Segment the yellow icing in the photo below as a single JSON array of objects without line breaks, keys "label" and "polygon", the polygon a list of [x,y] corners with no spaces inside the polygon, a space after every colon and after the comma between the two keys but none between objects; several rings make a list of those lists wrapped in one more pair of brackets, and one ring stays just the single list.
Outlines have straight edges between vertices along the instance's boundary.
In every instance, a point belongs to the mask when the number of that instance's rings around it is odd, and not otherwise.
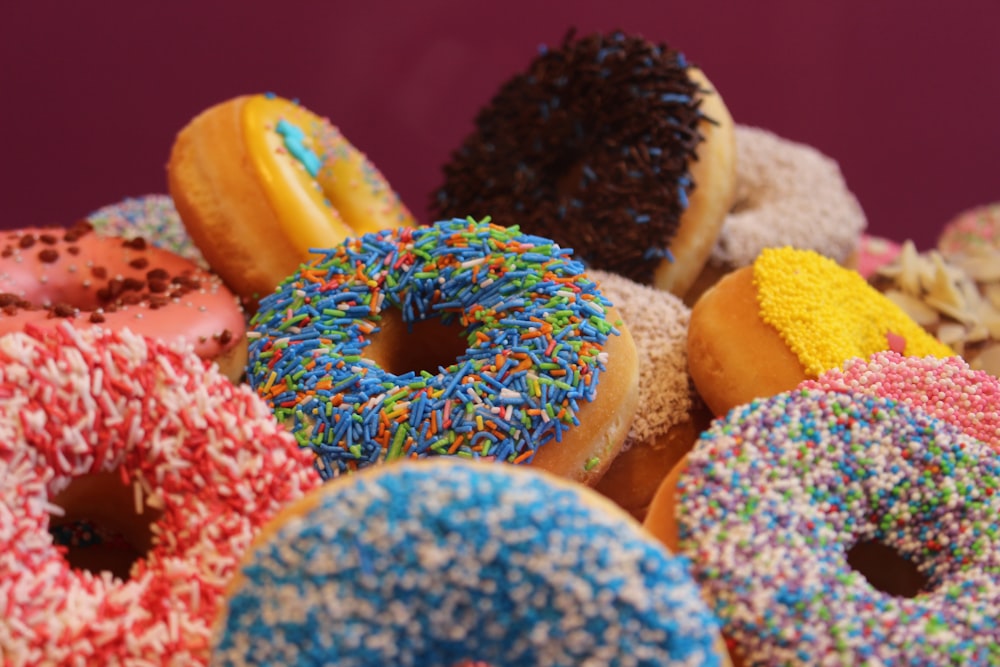
[{"label": "yellow icing", "polygon": [[[254,95],[243,105],[242,126],[250,158],[284,232],[305,259],[311,248],[325,248],[335,246],[349,236],[416,224],[409,212],[369,160],[351,145],[332,124],[291,101],[273,95]],[[288,150],[285,137],[276,130],[282,119],[303,132],[302,145],[322,161],[315,178]]]},{"label": "yellow icing", "polygon": [[889,334],[899,335],[905,342],[905,356],[952,356],[956,353],[929,334],[893,302],[867,283],[862,276],[813,251],[787,248],[764,249],[753,264],[753,279],[757,292],[761,318],[774,327],[800,361],[809,377],[816,377],[824,371],[841,366],[848,358],[867,358],[873,353],[889,349]]}]

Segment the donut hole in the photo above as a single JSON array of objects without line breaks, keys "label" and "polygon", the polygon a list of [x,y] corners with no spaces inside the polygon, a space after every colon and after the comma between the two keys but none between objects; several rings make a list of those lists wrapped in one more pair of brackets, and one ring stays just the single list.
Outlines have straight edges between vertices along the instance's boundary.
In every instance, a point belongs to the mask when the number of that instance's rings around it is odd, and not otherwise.
[{"label": "donut hole", "polygon": [[383,310],[380,330],[371,336],[371,345],[364,349],[363,356],[378,364],[383,370],[395,375],[403,375],[409,372],[419,373],[424,370],[436,375],[439,367],[448,367],[468,351],[468,345],[464,335],[465,329],[457,319],[447,324],[438,316],[414,322],[404,322],[401,310],[391,307]]},{"label": "donut hole", "polygon": [[874,588],[884,593],[898,597],[913,598],[928,589],[929,579],[917,569],[916,565],[891,546],[876,540],[859,540],[847,551],[847,563],[856,571],[863,575]]},{"label": "donut hole", "polygon": [[134,485],[125,485],[118,471],[96,473],[74,478],[64,490],[51,499],[51,503],[65,510],[63,516],[51,515],[48,529],[56,545],[62,547],[65,559],[71,568],[96,574],[106,571],[119,579],[128,580],[133,563],[147,555],[154,537],[150,526],[162,516],[162,511],[150,505],[154,500],[142,493],[141,514],[137,507],[137,493]]}]

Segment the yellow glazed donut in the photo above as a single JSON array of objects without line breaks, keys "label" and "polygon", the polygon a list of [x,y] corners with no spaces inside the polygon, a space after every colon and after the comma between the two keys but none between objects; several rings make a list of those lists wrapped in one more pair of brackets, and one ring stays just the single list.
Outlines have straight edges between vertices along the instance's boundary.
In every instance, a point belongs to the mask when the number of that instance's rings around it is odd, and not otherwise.
[{"label": "yellow glazed donut", "polygon": [[350,236],[417,224],[376,167],[329,122],[294,102],[266,93],[230,99],[199,114],[177,135],[167,167],[169,190],[186,228],[212,267],[251,307],[310,257],[310,248],[331,248]]}]

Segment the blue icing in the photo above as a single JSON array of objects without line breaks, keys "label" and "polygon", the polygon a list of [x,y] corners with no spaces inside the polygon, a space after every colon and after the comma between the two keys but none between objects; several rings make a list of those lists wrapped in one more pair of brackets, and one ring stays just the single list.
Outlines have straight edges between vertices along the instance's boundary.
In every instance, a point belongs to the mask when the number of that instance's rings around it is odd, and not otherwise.
[{"label": "blue icing", "polygon": [[243,566],[241,587],[230,599],[211,664],[358,665],[453,665],[465,659],[485,660],[493,667],[509,665],[564,665],[657,666],[676,663],[720,665],[713,648],[718,628],[687,572],[688,564],[642,534],[638,525],[602,511],[585,497],[589,490],[557,486],[542,476],[510,466],[399,464],[325,486],[315,508],[285,523]]},{"label": "blue icing", "polygon": [[306,170],[313,178],[318,176],[323,160],[304,144],[305,134],[301,128],[281,118],[274,129],[283,137],[285,147],[292,156],[299,161]]}]

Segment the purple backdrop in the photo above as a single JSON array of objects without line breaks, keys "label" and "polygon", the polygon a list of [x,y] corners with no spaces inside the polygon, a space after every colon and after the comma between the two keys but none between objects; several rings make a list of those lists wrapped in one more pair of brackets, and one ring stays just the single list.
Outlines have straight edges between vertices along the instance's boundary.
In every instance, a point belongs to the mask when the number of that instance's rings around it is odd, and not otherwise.
[{"label": "purple backdrop", "polygon": [[942,3],[896,0],[805,3],[794,0],[670,2],[592,2],[583,0],[480,2],[441,0],[366,2],[125,2],[74,3],[41,0],[6,6],[0,19],[0,117],[4,129],[1,228],[67,222],[125,196],[166,191],[164,166],[175,132],[201,109],[240,93],[270,91],[294,98],[328,117],[379,165],[417,216],[426,222],[429,194],[440,182],[440,166],[470,128],[473,116],[505,78],[524,67],[541,43],[557,43],[570,25],[584,32],[621,28],[672,44],[701,66],[723,94],[737,122],[766,127],[786,137],[808,143],[837,159],[868,214],[872,232],[929,246],[945,220],[965,207],[1000,199],[997,159],[1000,127],[993,119],[1000,104],[1000,60],[995,47],[1000,5],[989,0]]}]

